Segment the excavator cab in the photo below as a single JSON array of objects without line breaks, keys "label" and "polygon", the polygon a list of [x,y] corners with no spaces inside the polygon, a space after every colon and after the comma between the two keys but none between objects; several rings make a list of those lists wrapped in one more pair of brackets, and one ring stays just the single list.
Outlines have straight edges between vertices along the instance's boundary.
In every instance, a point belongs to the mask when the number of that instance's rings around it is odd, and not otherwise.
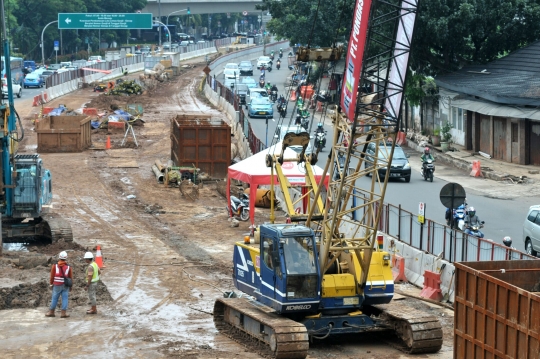
[{"label": "excavator cab", "polygon": [[51,180],[51,176],[50,171],[42,167],[42,159],[35,153],[30,155],[15,155],[15,185],[12,202],[13,204],[13,218],[35,218],[41,216],[42,210],[42,206],[48,204],[52,201]]},{"label": "excavator cab", "polygon": [[305,226],[286,224],[261,226],[260,245],[263,260],[260,269],[261,282],[260,291],[260,301],[273,308],[280,313],[303,312],[314,312],[318,310],[320,287],[319,271],[316,250],[314,246],[315,241],[314,232]]}]

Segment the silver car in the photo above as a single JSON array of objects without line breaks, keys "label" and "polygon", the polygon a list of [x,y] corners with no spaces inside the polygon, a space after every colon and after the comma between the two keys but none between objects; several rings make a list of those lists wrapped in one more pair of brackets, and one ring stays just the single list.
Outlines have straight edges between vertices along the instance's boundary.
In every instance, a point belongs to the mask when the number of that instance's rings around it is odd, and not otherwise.
[{"label": "silver car", "polygon": [[540,205],[535,205],[530,207],[526,218],[523,225],[523,236],[525,248],[526,253],[533,256],[537,256],[537,255],[540,250]]}]

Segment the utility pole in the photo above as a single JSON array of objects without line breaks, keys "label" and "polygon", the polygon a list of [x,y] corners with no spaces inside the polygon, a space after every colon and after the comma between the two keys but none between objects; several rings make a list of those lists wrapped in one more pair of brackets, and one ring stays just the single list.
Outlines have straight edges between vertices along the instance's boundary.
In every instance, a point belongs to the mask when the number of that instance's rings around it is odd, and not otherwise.
[{"label": "utility pole", "polygon": [[[160,23],[161,21],[161,0],[158,0],[158,19]],[[159,47],[161,47],[161,26],[158,26],[158,31],[159,43]]]}]

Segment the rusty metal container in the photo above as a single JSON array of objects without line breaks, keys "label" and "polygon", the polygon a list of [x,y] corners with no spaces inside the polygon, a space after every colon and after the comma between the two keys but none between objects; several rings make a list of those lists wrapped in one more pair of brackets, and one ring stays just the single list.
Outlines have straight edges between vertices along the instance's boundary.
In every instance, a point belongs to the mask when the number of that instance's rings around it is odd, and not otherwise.
[{"label": "rusty metal container", "polygon": [[539,359],[540,353],[540,260],[511,260],[509,261],[491,261],[455,263],[456,271],[455,315],[454,320],[454,359],[502,358]]},{"label": "rusty metal container", "polygon": [[231,130],[229,125],[220,119],[212,119],[210,115],[198,114],[187,114],[179,115],[175,118],[171,120],[171,158],[176,166],[195,166],[208,175],[213,178],[220,179],[225,178],[231,161]]},{"label": "rusty metal container", "polygon": [[85,115],[65,115],[61,116],[46,116],[36,122],[37,141],[38,145],[37,152],[80,152],[88,148],[91,144],[91,118]]}]

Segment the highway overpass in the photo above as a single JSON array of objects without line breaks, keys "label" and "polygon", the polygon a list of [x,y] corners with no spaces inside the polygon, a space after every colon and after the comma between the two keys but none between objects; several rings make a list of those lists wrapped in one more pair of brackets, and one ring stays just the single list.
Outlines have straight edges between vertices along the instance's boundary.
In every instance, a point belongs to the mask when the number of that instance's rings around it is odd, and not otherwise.
[{"label": "highway overpass", "polygon": [[[262,4],[262,0],[176,0],[147,0],[147,6],[140,12],[145,13],[151,13],[157,17],[159,13],[163,18],[175,11],[190,8],[191,14],[234,13],[240,13],[247,11],[249,15],[260,15],[262,11],[254,9],[257,4]],[[180,13],[176,13],[173,15],[184,15],[188,12],[181,12]]]}]

